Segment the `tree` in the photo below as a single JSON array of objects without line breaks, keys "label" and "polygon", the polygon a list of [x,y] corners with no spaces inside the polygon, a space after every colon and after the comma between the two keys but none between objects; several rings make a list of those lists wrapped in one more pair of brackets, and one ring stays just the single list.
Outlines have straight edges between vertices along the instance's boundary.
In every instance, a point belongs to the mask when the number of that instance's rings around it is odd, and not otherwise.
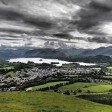
[{"label": "tree", "polygon": [[63,92],[63,94],[70,95],[70,94],[69,90],[67,90]]}]

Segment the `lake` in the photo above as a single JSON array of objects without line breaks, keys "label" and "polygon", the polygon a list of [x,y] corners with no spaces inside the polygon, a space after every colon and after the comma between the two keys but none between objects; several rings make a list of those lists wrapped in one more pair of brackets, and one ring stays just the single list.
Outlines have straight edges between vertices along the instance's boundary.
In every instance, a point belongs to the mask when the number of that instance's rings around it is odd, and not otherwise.
[{"label": "lake", "polygon": [[[61,64],[69,64],[74,62],[72,62],[64,61],[56,59],[51,59],[37,58],[16,58],[14,59],[7,60],[12,63],[15,62],[28,63],[29,61],[32,62],[41,64],[42,63],[47,63],[49,64],[54,63],[58,63],[54,65],[61,66],[63,65]],[[77,62],[76,62],[74,63],[77,63],[83,66],[93,66],[97,64],[92,63]]]}]

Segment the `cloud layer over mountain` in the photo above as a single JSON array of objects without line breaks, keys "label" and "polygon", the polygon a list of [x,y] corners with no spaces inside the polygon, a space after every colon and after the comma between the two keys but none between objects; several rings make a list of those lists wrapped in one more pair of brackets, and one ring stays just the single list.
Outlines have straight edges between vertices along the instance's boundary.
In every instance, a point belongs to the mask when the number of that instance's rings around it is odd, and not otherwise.
[{"label": "cloud layer over mountain", "polygon": [[[88,48],[97,48],[103,46],[111,46],[112,44],[112,1],[110,0],[0,0],[0,45],[3,46],[10,46],[14,47],[17,46],[24,47],[22,46],[31,47],[45,47],[47,43],[53,43],[51,42],[58,43],[63,43],[58,47],[63,47],[67,46],[71,47]],[[49,46],[51,47],[53,45],[52,44]],[[54,46],[55,48],[55,44],[53,44]]]}]

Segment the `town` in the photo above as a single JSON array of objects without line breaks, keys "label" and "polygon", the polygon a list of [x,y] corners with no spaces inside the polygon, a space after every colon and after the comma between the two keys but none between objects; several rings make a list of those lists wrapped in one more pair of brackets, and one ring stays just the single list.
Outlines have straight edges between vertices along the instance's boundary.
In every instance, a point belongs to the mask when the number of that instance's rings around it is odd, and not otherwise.
[{"label": "town", "polygon": [[[82,81],[83,82],[93,82],[97,80],[97,81],[101,81],[111,83],[112,78],[112,69],[108,67],[104,67],[90,66],[82,66],[75,64],[66,64],[59,67],[55,66],[51,64],[36,64],[32,62],[30,62],[26,64],[20,63],[13,64],[13,67],[7,67],[2,69],[1,67],[0,71],[1,75],[0,76],[0,91],[14,91],[24,89],[28,87],[34,86],[42,84],[49,82],[58,81],[68,81],[73,83],[74,82]],[[33,63],[33,67],[32,65]]]}]

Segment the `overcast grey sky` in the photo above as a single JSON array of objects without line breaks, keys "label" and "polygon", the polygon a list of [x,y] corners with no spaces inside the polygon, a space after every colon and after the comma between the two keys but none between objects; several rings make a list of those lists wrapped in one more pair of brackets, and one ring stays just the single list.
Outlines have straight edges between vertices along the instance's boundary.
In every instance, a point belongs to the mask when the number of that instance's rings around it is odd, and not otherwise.
[{"label": "overcast grey sky", "polygon": [[58,43],[60,47],[65,46],[75,47],[80,48],[97,48],[103,46],[111,46],[112,44],[112,0],[0,0],[0,45],[9,46],[14,46],[12,47],[18,46],[25,47],[23,46],[36,47],[45,47],[48,43],[50,47],[54,46],[58,47]]}]

